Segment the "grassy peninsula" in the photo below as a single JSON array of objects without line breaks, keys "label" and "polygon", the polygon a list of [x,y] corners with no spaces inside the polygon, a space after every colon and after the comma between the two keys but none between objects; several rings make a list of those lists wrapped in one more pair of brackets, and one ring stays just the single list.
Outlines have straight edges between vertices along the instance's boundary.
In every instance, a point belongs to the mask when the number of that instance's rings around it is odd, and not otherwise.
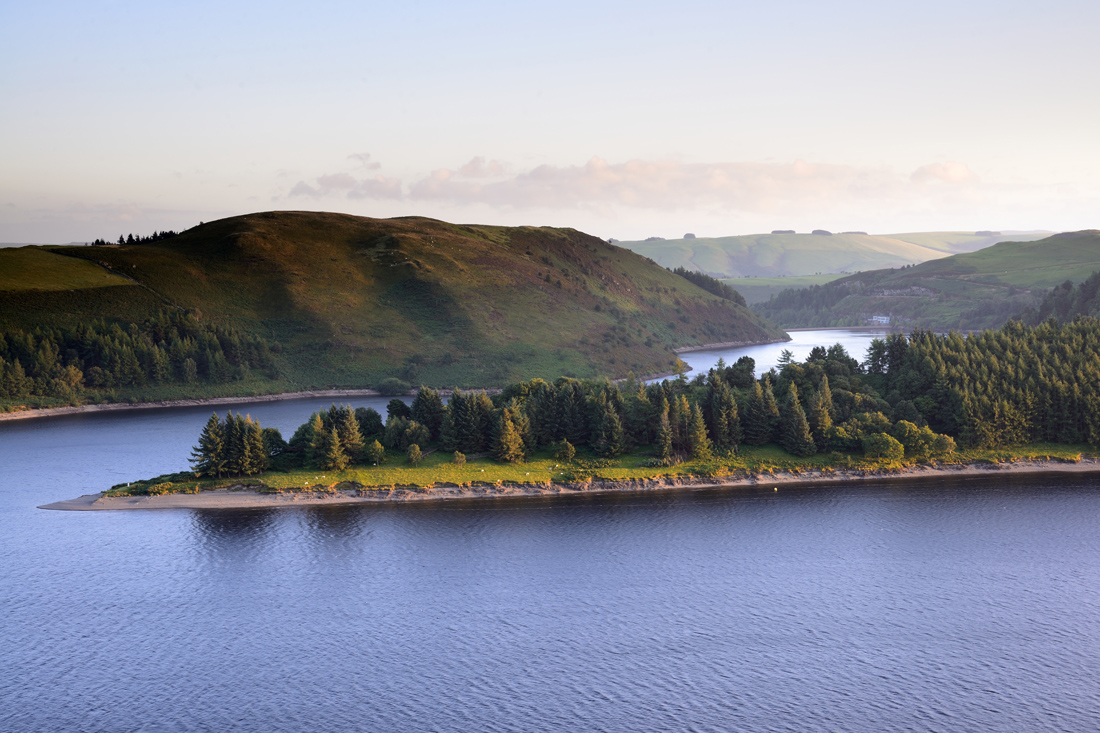
[{"label": "grassy peninsula", "polygon": [[496,387],[547,373],[579,378],[665,373],[675,369],[677,349],[727,342],[758,343],[786,339],[784,332],[713,287],[713,293],[633,252],[571,229],[455,225],[418,216],[385,220],[311,212],[268,212],[209,222],[180,233],[93,246],[27,247],[0,251],[0,409],[17,409],[87,403],[241,396],[316,389],[390,387],[402,392],[420,383],[436,386]]},{"label": "grassy peninsula", "polygon": [[1052,320],[1031,328],[1015,321],[999,331],[968,337],[917,332],[874,340],[862,364],[839,346],[813,349],[804,363],[785,357],[780,368],[757,378],[751,357],[717,366],[706,374],[654,383],[536,379],[510,385],[498,394],[454,392],[446,405],[433,389],[423,387],[411,405],[392,399],[385,420],[373,409],[335,406],[315,414],[288,440],[242,415],[212,416],[193,450],[193,470],[113,487],[109,496],[151,495],[250,486],[262,492],[409,490],[445,487],[573,487],[626,482],[625,488],[683,482],[746,482],[776,476],[848,477],[1027,461],[1095,467],[1092,447],[1100,443],[1100,320],[1083,316],[1061,326]]}]

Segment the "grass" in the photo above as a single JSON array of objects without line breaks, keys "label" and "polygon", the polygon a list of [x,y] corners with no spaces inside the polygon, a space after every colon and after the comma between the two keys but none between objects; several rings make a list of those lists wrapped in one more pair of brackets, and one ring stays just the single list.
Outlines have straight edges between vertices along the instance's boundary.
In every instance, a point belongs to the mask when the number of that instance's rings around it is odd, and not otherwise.
[{"label": "grass", "polygon": [[204,319],[263,336],[283,347],[277,358],[284,382],[294,389],[373,386],[389,377],[436,386],[493,387],[533,377],[645,374],[666,371],[675,361],[674,348],[724,341],[765,341],[783,337],[782,331],[747,309],[718,298],[636,254],[574,230],[539,227],[463,226],[417,217],[380,220],[334,214],[298,212],[268,212],[209,222],[158,244],[114,247],[56,247],[41,255],[86,271],[106,272],[88,258],[145,286],[88,288],[51,297],[37,291],[0,291],[0,327],[31,329],[40,325],[72,324],[91,318],[137,322],[163,306],[198,310]]},{"label": "grass", "polygon": [[805,458],[794,457],[775,445],[756,448],[744,447],[738,455],[727,455],[704,461],[690,461],[671,467],[651,467],[643,465],[652,457],[645,454],[630,454],[611,460],[598,460],[578,455],[577,460],[568,464],[553,458],[548,451],[538,452],[523,464],[501,464],[484,457],[470,459],[463,465],[453,464],[450,454],[438,452],[429,453],[418,466],[407,465],[402,454],[391,452],[387,463],[377,467],[356,466],[340,472],[301,469],[288,472],[269,472],[257,477],[196,480],[190,473],[173,474],[117,485],[107,492],[110,496],[143,495],[153,488],[155,493],[188,493],[240,485],[251,486],[262,492],[285,492],[307,490],[333,490],[341,488],[388,489],[396,486],[425,488],[440,485],[528,485],[601,479],[612,480],[649,479],[673,476],[697,477],[762,476],[779,473],[825,472],[842,470],[859,471],[896,471],[922,462],[946,465],[1010,463],[1029,460],[1079,462],[1082,457],[1096,457],[1095,450],[1085,445],[1034,444],[1015,448],[990,450],[968,449],[931,461],[910,458],[898,461],[868,459],[861,455],[829,453]]},{"label": "grass", "polygon": [[1022,240],[1040,238],[1047,235],[1019,235],[979,236],[965,232],[929,232],[893,235],[836,234],[829,236],[806,234],[760,234],[725,237],[650,241],[631,241],[618,243],[654,260],[667,268],[680,266],[734,279],[802,276],[875,270],[925,262],[960,252],[967,252],[1013,238]]},{"label": "grass", "polygon": [[27,291],[46,291],[75,290],[116,286],[134,286],[131,282],[92,263],[63,256],[41,247],[26,246],[17,248],[0,248],[0,292],[11,293]]},{"label": "grass", "polygon": [[869,315],[893,315],[902,326],[941,329],[981,329],[997,327],[1037,303],[1047,290],[1068,280],[1077,284],[1100,269],[1100,233],[1094,230],[1044,238],[1038,241],[1002,242],[976,252],[951,256],[908,268],[861,273],[834,280],[824,287],[837,289],[839,301],[827,309],[793,310],[782,304],[757,304],[757,311],[787,327],[861,325]]}]

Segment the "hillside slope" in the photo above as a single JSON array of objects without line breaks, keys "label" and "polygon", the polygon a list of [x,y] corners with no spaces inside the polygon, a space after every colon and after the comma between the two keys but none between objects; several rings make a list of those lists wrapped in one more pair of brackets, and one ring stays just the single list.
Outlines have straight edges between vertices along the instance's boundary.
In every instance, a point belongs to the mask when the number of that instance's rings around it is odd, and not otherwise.
[{"label": "hillside slope", "polygon": [[916,264],[962,252],[970,252],[1007,240],[1027,240],[1043,238],[1048,234],[1008,235],[977,234],[965,232],[931,232],[888,235],[844,234],[763,234],[710,238],[621,242],[617,243],[650,258],[665,267],[682,267],[699,270],[721,278],[768,278],[836,273],[847,273]]},{"label": "hillside slope", "polygon": [[[0,329],[31,329],[38,326],[71,326],[96,318],[139,322],[164,307],[199,311],[201,320],[264,338],[272,344],[284,387],[372,386],[389,377],[439,386],[490,386],[532,377],[619,375],[665,371],[676,361],[672,348],[731,341],[760,342],[784,338],[783,332],[747,309],[713,295],[636,254],[574,230],[525,227],[460,226],[422,218],[380,220],[324,213],[279,212],[253,214],[207,223],[162,242],[134,246],[58,247],[38,251],[33,257],[87,275],[86,259],[98,263],[103,279],[57,291],[50,266],[10,276],[20,287],[0,289]],[[7,252],[0,252],[0,271],[21,267]]]},{"label": "hillside slope", "polygon": [[1100,231],[1091,230],[1054,235],[1037,241],[1000,243],[974,253],[956,255],[905,268],[861,273],[809,288],[785,291],[765,303],[756,304],[753,309],[787,327],[862,325],[871,315],[890,315],[901,325],[945,329],[981,329],[995,327],[1037,304],[1049,289],[1068,280],[1078,284],[1100,268]]}]

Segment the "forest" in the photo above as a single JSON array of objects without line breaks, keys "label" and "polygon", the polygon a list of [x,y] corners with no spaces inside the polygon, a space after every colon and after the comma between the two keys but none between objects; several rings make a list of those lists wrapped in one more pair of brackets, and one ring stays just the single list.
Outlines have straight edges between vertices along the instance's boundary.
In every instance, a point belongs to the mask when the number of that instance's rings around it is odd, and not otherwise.
[{"label": "forest", "polygon": [[390,400],[385,421],[375,409],[338,406],[313,414],[288,441],[241,416],[211,417],[193,451],[195,473],[200,476],[253,475],[267,468],[340,470],[352,465],[377,465],[391,459],[417,463],[427,451],[444,451],[461,465],[468,455],[487,455],[500,462],[519,463],[541,450],[567,462],[581,456],[607,460],[629,453],[647,455],[646,465],[671,467],[685,461],[715,460],[735,456],[742,445],[778,444],[791,455],[803,457],[829,452],[858,452],[877,459],[928,458],[953,452],[956,444],[950,436],[934,433],[910,403],[893,406],[880,396],[858,362],[839,346],[815,349],[804,363],[790,361],[757,379],[753,360],[745,356],[732,365],[720,363],[706,374],[645,384],[628,377],[626,381],[559,379],[552,383],[539,378],[511,385],[496,395],[454,390],[445,404],[438,391],[423,386],[410,405],[399,399]]},{"label": "forest", "polygon": [[0,397],[14,399],[37,395],[71,399],[93,396],[109,397],[114,389],[151,384],[188,383],[200,382],[219,384],[247,379],[254,369],[273,379],[276,369],[271,346],[264,340],[227,327],[205,324],[192,312],[163,310],[142,323],[121,324],[98,320],[72,327],[41,327],[29,332],[16,329],[0,333]]}]

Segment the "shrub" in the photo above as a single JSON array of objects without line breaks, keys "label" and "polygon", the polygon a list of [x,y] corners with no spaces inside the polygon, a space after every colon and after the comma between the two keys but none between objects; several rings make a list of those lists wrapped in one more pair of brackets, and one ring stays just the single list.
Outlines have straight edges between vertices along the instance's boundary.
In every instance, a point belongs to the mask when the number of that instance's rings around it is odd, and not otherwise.
[{"label": "shrub", "polygon": [[376,387],[384,396],[398,396],[407,394],[411,389],[411,385],[408,383],[399,379],[391,377],[384,380]]},{"label": "shrub", "polygon": [[570,462],[574,459],[576,452],[574,446],[567,440],[563,439],[557,446],[554,454],[554,458],[565,462]]},{"label": "shrub", "polygon": [[416,443],[409,445],[407,455],[407,461],[414,466],[417,466],[423,457],[420,447]]},{"label": "shrub", "polygon": [[904,446],[894,438],[884,433],[873,433],[864,437],[862,442],[865,454],[868,458],[883,458],[891,460],[900,460],[904,455]]},{"label": "shrub", "polygon": [[465,465],[466,461],[466,455],[457,450],[454,452],[453,463],[456,465]]}]

